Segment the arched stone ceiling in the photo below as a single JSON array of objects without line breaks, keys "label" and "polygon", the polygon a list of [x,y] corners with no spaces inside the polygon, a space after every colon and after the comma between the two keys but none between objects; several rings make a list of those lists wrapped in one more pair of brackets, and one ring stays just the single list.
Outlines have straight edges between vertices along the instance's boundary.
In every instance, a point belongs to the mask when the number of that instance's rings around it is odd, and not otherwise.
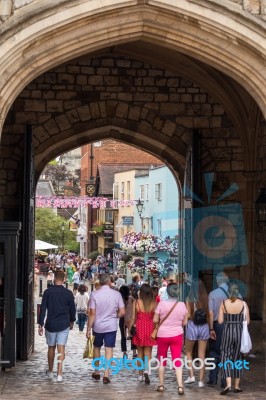
[{"label": "arched stone ceiling", "polygon": [[[222,104],[225,108],[227,100],[233,95],[232,101],[237,101],[243,109],[249,110],[252,97],[259,106],[262,112],[266,115],[265,30],[265,25],[220,5],[206,10],[206,2],[190,2],[181,0],[177,2],[169,1],[165,3],[158,1],[123,1],[109,2],[83,1],[79,4],[70,1],[69,7],[59,7],[55,10],[42,8],[35,10],[24,19],[22,14],[15,22],[11,18],[3,31],[0,52],[0,107],[2,111],[0,126],[2,125],[8,110],[19,93],[28,83],[43,72],[66,61],[110,46],[115,47],[139,41],[152,50],[159,46],[163,50],[163,54],[154,54],[157,60],[164,61],[166,52],[172,59],[172,68],[185,55],[194,60],[194,64],[199,63],[198,69],[193,68],[194,74],[205,76],[210,67],[237,81],[246,90],[244,98],[237,95],[237,90],[229,92],[231,86],[238,88],[230,79],[227,83],[225,77],[213,74],[212,80],[219,80],[221,85],[225,84],[229,93]],[[235,117],[236,126],[241,124],[241,118]],[[123,46],[124,51],[132,51],[132,47]],[[187,64],[183,62],[183,69]]]}]

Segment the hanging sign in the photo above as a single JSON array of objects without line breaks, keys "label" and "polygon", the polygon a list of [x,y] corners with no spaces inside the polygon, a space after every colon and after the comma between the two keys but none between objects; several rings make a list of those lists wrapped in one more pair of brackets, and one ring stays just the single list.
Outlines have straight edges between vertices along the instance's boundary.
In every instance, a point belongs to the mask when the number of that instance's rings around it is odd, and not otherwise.
[{"label": "hanging sign", "polygon": [[123,223],[123,225],[133,225],[133,221],[134,217],[132,216],[124,216],[122,217]]}]

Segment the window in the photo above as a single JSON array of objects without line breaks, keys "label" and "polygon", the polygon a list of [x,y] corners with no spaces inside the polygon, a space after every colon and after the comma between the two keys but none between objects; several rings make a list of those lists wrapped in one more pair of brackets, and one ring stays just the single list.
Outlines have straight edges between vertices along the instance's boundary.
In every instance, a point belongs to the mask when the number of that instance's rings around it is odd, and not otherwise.
[{"label": "window", "polygon": [[113,200],[118,200],[119,189],[119,185],[118,183],[114,183],[113,186]]},{"label": "window", "polygon": [[158,219],[157,222],[157,231],[159,236],[163,235],[162,234],[162,226],[161,219]]},{"label": "window", "polygon": [[121,200],[124,200],[125,188],[125,183],[123,182],[121,182]]},{"label": "window", "polygon": [[100,141],[96,141],[98,142],[94,142],[93,145],[95,147],[101,147],[102,146],[102,142]]},{"label": "window", "polygon": [[149,184],[146,184],[146,200],[149,200]]},{"label": "window", "polygon": [[140,185],[140,200],[144,200],[144,196],[145,190],[144,185]]},{"label": "window", "polygon": [[127,181],[127,200],[130,200],[130,181]]},{"label": "window", "polygon": [[159,184],[155,184],[155,199],[159,201],[162,200],[162,185],[160,182]]},{"label": "window", "polygon": [[105,222],[112,223],[113,225],[113,211],[108,211],[110,210],[106,211],[105,212]]}]

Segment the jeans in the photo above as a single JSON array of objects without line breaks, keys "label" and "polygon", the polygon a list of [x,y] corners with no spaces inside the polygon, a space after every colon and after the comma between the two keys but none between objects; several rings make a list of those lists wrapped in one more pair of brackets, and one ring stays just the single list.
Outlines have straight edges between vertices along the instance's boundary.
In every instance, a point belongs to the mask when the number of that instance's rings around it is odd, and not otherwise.
[{"label": "jeans", "polygon": [[81,331],[81,333],[84,329],[85,324],[87,319],[87,317],[86,313],[78,313],[78,321],[79,331]]},{"label": "jeans", "polygon": [[122,352],[126,352],[127,350],[126,339],[125,332],[124,321],[124,317],[123,317],[119,319],[119,326],[121,334],[121,350]]},{"label": "jeans", "polygon": [[[127,341],[125,333],[124,318],[125,317],[123,317],[119,319],[119,326],[121,334],[121,351],[123,352],[127,352]],[[136,346],[132,344],[132,340],[131,343],[131,350],[136,350],[137,347]]]},{"label": "jeans", "polygon": [[[221,361],[221,355],[220,350],[221,344],[224,325],[225,324],[219,324],[215,320],[213,327],[216,334],[216,340],[214,340],[210,339],[210,349],[209,356],[210,358],[214,358],[216,366],[216,368],[212,370],[210,370],[209,375],[209,381],[216,384],[218,380],[219,367],[218,365]],[[222,384],[224,383],[222,379]]]}]

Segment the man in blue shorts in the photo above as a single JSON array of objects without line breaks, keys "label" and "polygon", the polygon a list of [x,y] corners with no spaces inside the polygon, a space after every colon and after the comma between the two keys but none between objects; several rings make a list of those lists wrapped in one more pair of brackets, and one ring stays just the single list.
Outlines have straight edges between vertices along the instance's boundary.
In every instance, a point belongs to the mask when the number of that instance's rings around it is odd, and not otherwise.
[{"label": "man in blue shorts", "polygon": [[[89,307],[89,320],[87,326],[87,337],[91,336],[91,329],[93,329],[93,333],[95,337],[94,342],[94,358],[99,358],[102,345],[104,344],[105,348],[105,358],[107,362],[113,357],[113,348],[115,347],[116,335],[118,324],[118,318],[125,316],[125,305],[120,292],[117,291],[111,288],[111,282],[109,274],[101,274],[99,278],[99,282],[101,286],[98,290],[92,292],[90,296]],[[110,383],[109,376],[109,368],[106,368],[104,374],[103,381],[104,385]],[[96,369],[92,376],[93,379],[100,380],[100,375],[99,370]],[[95,365],[97,366],[97,361],[95,361]]]},{"label": "man in blue shorts", "polygon": [[[62,271],[56,271],[54,275],[54,285],[44,291],[42,299],[40,314],[38,320],[39,327],[38,331],[39,335],[43,335],[43,326],[45,329],[45,335],[48,347],[48,364],[49,368],[46,373],[50,379],[53,379],[53,369],[56,346],[58,352],[57,375],[57,382],[62,382],[62,372],[63,362],[65,358],[65,346],[67,342],[69,332],[73,327],[76,312],[73,294],[70,290],[66,289],[63,285],[65,278],[65,273]],[[45,321],[46,312],[48,313]]]}]

